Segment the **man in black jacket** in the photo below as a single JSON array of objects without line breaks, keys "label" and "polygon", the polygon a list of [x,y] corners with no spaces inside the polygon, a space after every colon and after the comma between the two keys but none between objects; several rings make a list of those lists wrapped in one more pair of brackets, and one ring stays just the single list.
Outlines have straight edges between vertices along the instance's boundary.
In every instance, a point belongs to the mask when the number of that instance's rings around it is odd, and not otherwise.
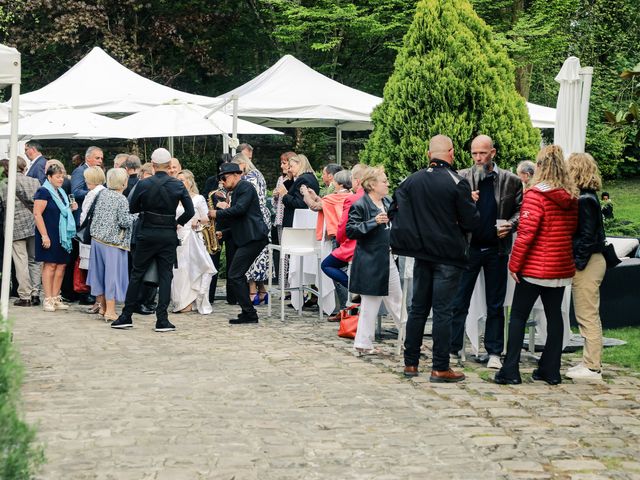
[{"label": "man in black jacket", "polygon": [[471,152],[475,165],[471,168],[461,170],[458,174],[469,181],[480,216],[480,221],[471,236],[468,262],[462,275],[454,304],[452,324],[451,354],[457,356],[462,348],[466,320],[472,295],[481,269],[484,273],[487,316],[485,325],[484,343],[487,354],[481,361],[487,361],[488,368],[498,369],[502,367],[500,358],[504,345],[504,303],[506,292],[508,272],[507,266],[512,242],[512,233],[517,229],[523,192],[522,182],[519,177],[507,170],[501,169],[494,162],[496,151],[491,138],[486,135],[479,135],[472,140]]},{"label": "man in black jacket", "polygon": [[[119,318],[111,324],[111,328],[124,329],[133,327],[132,315],[138,306],[138,294],[145,274],[152,261],[157,261],[158,279],[158,304],[156,310],[156,332],[166,332],[175,330],[175,326],[169,321],[167,311],[170,299],[173,274],[173,267],[176,262],[176,250],[178,243],[176,229],[177,225],[183,225],[193,217],[195,212],[191,198],[182,182],[168,175],[171,155],[165,148],[158,148],[152,154],[151,159],[155,172],[153,176],[138,182],[129,202],[131,213],[141,213],[139,220],[140,224],[135,252],[133,254],[133,267],[125,299],[125,305]],[[185,212],[176,220],[175,216],[178,203],[182,203]]]},{"label": "man in black jacket", "polygon": [[433,306],[433,365],[430,382],[457,382],[465,379],[465,375],[449,368],[449,356],[452,310],[452,292],[456,291],[462,270],[466,262],[468,245],[466,233],[474,228],[480,216],[472,199],[469,184],[452,169],[454,151],[451,139],[443,135],[437,135],[430,140],[428,153],[430,161],[429,166],[409,176],[396,190],[389,214],[392,221],[391,244],[394,253],[415,258],[413,298],[406,328],[405,351],[405,376],[418,376],[418,364],[426,320]]},{"label": "man in black jacket", "polygon": [[251,183],[241,179],[242,172],[237,164],[227,163],[221,166],[219,176],[226,190],[231,192],[229,202],[220,202],[215,206],[219,209],[208,212],[212,218],[222,221],[228,220],[229,229],[216,233],[222,239],[230,234],[236,249],[233,259],[227,273],[227,288],[232,289],[235,297],[242,310],[238,317],[229,320],[230,324],[258,323],[258,315],[249,297],[249,289],[246,276],[247,272],[264,247],[268,244],[268,230],[261,213],[257,192]]}]

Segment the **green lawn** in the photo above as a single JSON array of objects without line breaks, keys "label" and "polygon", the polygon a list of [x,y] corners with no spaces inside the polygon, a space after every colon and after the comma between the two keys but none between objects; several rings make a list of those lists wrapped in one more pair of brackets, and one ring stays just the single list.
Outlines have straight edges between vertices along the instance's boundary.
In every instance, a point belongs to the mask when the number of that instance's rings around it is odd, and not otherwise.
[{"label": "green lawn", "polygon": [[606,363],[619,365],[631,368],[640,372],[640,356],[638,352],[640,352],[640,327],[626,327],[624,328],[610,329],[604,330],[603,334],[605,337],[614,338],[626,341],[627,345],[604,348],[602,362]]},{"label": "green lawn", "polygon": [[635,223],[640,223],[640,178],[634,178],[632,179],[625,179],[605,181],[603,190],[609,193],[614,206],[614,215],[616,219],[622,219],[631,221]]}]

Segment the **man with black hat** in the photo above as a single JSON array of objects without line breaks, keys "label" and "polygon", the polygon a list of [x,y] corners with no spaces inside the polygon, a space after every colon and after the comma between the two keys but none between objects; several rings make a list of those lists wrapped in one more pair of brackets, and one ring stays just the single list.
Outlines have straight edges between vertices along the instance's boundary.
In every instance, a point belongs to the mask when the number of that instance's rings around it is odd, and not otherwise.
[{"label": "man with black hat", "polygon": [[[152,177],[139,181],[129,203],[131,213],[140,213],[141,227],[137,237],[137,244],[133,257],[133,267],[122,313],[117,320],[111,324],[111,328],[124,329],[133,327],[132,315],[136,309],[138,301],[138,292],[147,269],[154,260],[157,264],[159,284],[155,332],[175,331],[175,326],[169,322],[167,311],[170,298],[173,267],[176,261],[176,250],[178,243],[176,229],[177,225],[183,225],[191,219],[195,213],[192,201],[188,192],[181,181],[169,176],[167,172],[171,158],[169,151],[160,147],[152,153],[151,160],[155,173]],[[175,214],[179,202],[183,204],[184,212],[176,221]]]},{"label": "man with black hat", "polygon": [[263,219],[256,190],[250,182],[241,179],[242,172],[237,164],[225,163],[220,168],[219,178],[227,191],[231,192],[229,203],[220,201],[217,205],[218,210],[211,210],[209,214],[212,218],[224,221],[228,220],[229,229],[221,231],[221,239],[230,234],[236,248],[235,254],[227,273],[227,288],[233,290],[236,299],[242,310],[238,317],[229,320],[230,324],[258,323],[258,315],[249,297],[249,290],[246,273],[264,247],[268,244],[268,228]]}]

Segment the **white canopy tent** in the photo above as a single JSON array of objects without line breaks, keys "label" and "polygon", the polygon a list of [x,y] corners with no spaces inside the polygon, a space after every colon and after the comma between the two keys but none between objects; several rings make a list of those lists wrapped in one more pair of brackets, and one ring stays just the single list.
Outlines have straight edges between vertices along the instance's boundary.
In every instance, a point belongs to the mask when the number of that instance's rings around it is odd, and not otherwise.
[{"label": "white canopy tent", "polygon": [[216,98],[190,94],[157,83],[133,72],[122,65],[97,46],[86,56],[64,74],[41,89],[21,95],[20,100],[20,114],[31,114],[51,109],[70,108],[98,113],[134,113],[158,105],[174,101],[187,102],[210,107],[217,102]]},{"label": "white canopy tent", "polygon": [[[70,109],[61,109],[41,112],[35,114],[21,119],[18,134],[20,140],[37,139],[59,139],[72,138],[78,131],[92,132],[97,133],[114,126],[117,121],[102,115],[96,114],[86,111]],[[0,138],[9,138],[9,124],[0,125]]]},{"label": "white canopy tent", "polygon": [[[223,135],[228,136],[232,131],[233,118],[221,112],[216,112],[207,119],[206,116],[210,109],[190,104],[168,104],[150,108],[115,121],[107,127],[99,130],[97,135],[95,129],[86,130],[80,129],[75,137],[80,138],[138,138],[171,137],[209,135]],[[260,134],[281,135],[281,132],[246,121],[239,120],[237,128],[238,133],[245,134]]]},{"label": "white canopy tent", "polygon": [[317,72],[291,55],[285,55],[278,62],[249,82],[220,96],[219,100],[224,104],[225,112],[231,115],[235,112],[231,100],[237,98],[237,116],[254,121],[259,124],[277,128],[306,127],[329,127],[336,128],[337,136],[337,161],[341,162],[341,132],[347,130],[352,131],[372,129],[371,114],[374,108],[381,102],[382,98],[348,87]]},{"label": "white canopy tent", "polygon": [[4,255],[3,259],[0,298],[0,312],[2,316],[2,321],[6,323],[8,315],[9,295],[11,272],[13,237],[16,189],[18,124],[19,98],[21,75],[21,55],[16,49],[0,44],[0,89],[11,85],[12,100],[10,106],[10,120],[11,124],[10,135],[10,147],[8,180],[5,213],[5,226],[3,251]]},{"label": "white canopy tent", "polygon": [[527,102],[527,108],[533,127],[542,129],[547,128],[551,129],[555,128],[556,116],[556,109],[549,107],[542,106]]}]

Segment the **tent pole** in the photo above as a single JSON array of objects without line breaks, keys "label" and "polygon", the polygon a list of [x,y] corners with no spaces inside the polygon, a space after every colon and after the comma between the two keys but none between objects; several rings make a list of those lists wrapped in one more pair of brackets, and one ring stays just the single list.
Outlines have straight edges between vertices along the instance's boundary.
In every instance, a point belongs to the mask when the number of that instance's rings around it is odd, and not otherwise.
[{"label": "tent pole", "polygon": [[228,153],[229,149],[229,139],[228,135],[224,134],[223,136],[222,134],[222,152],[223,154]]},{"label": "tent pole", "polygon": [[9,164],[8,181],[6,201],[6,223],[4,235],[4,252],[1,283],[0,306],[2,317],[2,330],[6,329],[8,318],[9,298],[12,258],[12,249],[14,226],[14,220],[16,193],[17,157],[18,125],[20,83],[13,83],[11,90],[11,119]]},{"label": "tent pole", "polygon": [[592,84],[593,71],[593,67],[584,67],[580,69],[579,75],[582,79],[581,111],[581,132],[582,152],[585,152],[586,139],[586,135],[590,102],[590,96]]},{"label": "tent pole", "polygon": [[342,165],[342,130],[340,126],[336,126],[336,161],[338,165]]},{"label": "tent pole", "polygon": [[233,109],[232,137],[233,142],[232,143],[232,155],[236,155],[236,148],[238,144],[237,139],[237,133],[238,111],[238,95],[232,95]]},{"label": "tent pole", "polygon": [[176,156],[174,154],[174,137],[168,137],[167,141],[168,149],[170,153],[172,156],[172,157]]}]

